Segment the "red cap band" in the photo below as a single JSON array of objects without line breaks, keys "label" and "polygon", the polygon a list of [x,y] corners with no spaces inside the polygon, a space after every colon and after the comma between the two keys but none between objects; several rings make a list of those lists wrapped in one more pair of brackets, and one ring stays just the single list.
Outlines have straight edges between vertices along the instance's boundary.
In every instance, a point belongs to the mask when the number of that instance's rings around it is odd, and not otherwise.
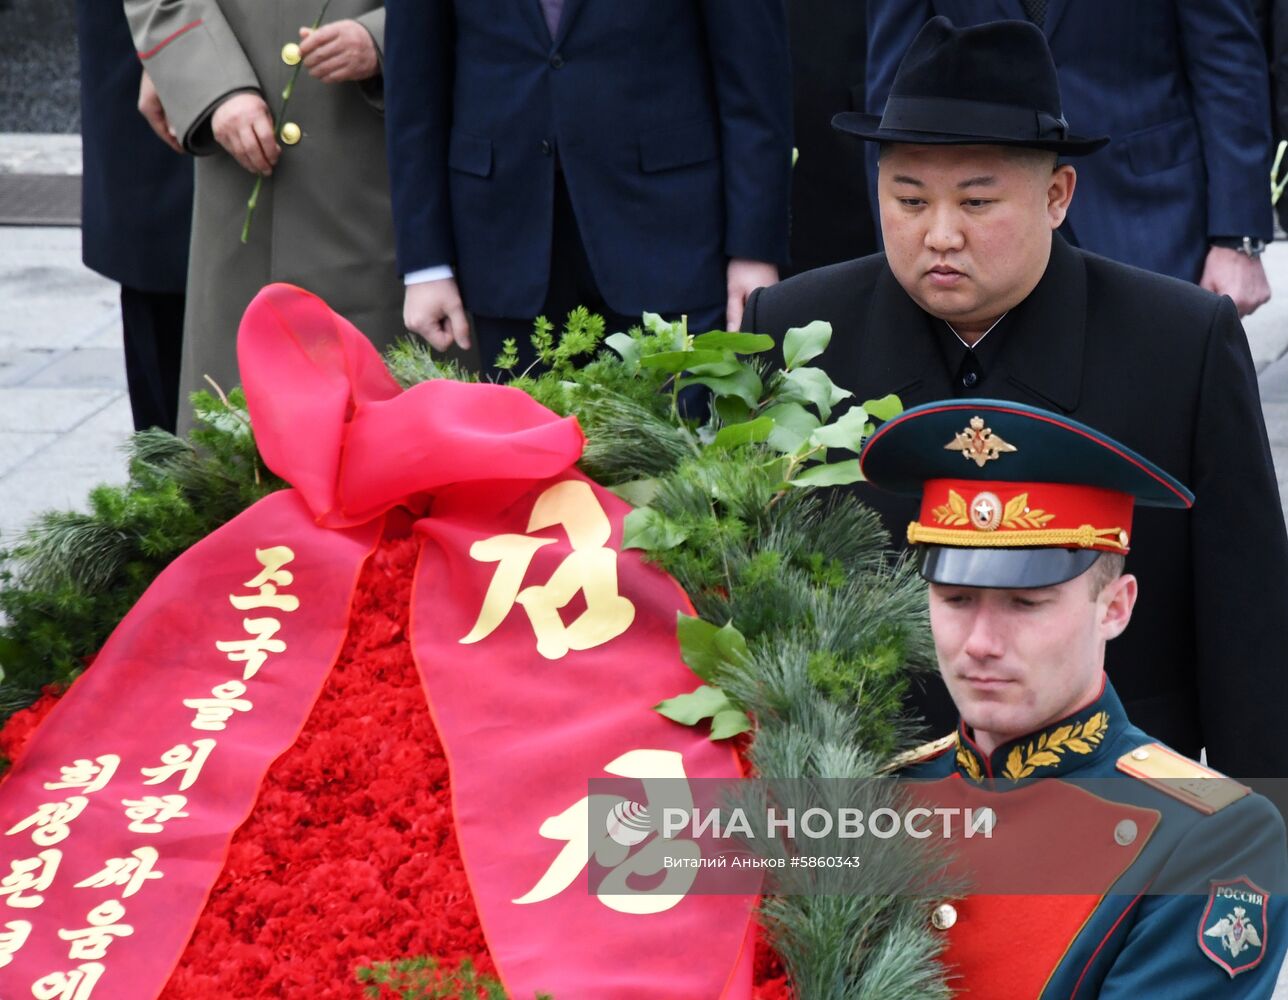
[{"label": "red cap band", "polygon": [[934,479],[924,483],[920,520],[909,526],[908,538],[912,542],[968,547],[1075,547],[1122,553],[1128,550],[1133,502],[1130,494],[1080,485],[968,480]]}]

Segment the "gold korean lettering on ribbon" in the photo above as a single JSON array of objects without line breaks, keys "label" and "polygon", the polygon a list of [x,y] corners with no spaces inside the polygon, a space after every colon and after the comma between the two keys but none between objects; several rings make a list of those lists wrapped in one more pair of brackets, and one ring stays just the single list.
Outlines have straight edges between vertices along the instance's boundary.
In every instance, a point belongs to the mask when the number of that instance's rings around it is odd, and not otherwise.
[{"label": "gold korean lettering on ribbon", "polygon": [[[544,584],[522,587],[535,553],[556,539],[504,533],[472,544],[469,555],[476,561],[498,563],[476,622],[460,643],[471,644],[490,636],[518,603],[524,608],[537,639],[537,651],[547,659],[560,659],[571,650],[588,650],[623,635],[635,618],[635,605],[618,592],[617,552],[607,546],[612,529],[608,518],[587,482],[566,479],[543,492],[534,503],[527,528],[528,533],[559,525],[566,531],[572,550]],[[565,625],[560,613],[579,592],[583,595],[586,608],[570,625]]]}]

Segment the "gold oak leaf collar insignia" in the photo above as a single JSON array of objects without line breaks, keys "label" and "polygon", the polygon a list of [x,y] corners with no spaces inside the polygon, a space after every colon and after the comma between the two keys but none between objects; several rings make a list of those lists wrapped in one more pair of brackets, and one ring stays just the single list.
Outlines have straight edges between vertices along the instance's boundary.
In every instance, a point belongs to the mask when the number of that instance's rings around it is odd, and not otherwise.
[{"label": "gold oak leaf collar insignia", "polygon": [[[1102,744],[1109,730],[1108,712],[1101,710],[1081,721],[1063,723],[1012,745],[1006,753],[1000,769],[990,768],[990,775],[1016,781],[1040,775],[1049,769],[1058,769],[1063,764],[1091,754]],[[977,783],[985,781],[984,766],[989,766],[962,736],[960,730],[957,735],[955,761],[958,768],[966,777]]]},{"label": "gold oak leaf collar insignia", "polygon": [[992,432],[991,428],[986,427],[983,418],[977,416],[970,419],[968,428],[956,434],[953,440],[944,446],[946,450],[960,451],[965,459],[972,460],[981,468],[985,466],[987,462],[997,460],[1002,453],[1018,451],[1017,447],[1007,442]]},{"label": "gold oak leaf collar insignia", "polygon": [[1033,740],[1013,746],[1007,756],[1003,776],[1009,779],[1017,780],[1028,777],[1041,769],[1060,765],[1065,754],[1086,755],[1091,753],[1102,741],[1108,729],[1108,714],[1101,710],[1080,723],[1062,725],[1043,733]]}]

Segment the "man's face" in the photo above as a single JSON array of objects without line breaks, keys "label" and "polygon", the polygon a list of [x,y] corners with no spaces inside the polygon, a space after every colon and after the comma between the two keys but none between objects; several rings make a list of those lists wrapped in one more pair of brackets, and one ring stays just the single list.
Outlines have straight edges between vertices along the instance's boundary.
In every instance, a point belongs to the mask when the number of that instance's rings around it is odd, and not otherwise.
[{"label": "man's face", "polygon": [[989,589],[931,584],[930,589],[931,624],[941,673],[963,720],[975,730],[977,742],[988,752],[1005,741],[1034,732],[1093,701],[1100,688],[1105,643],[1126,628],[1136,596],[1136,580],[1127,574],[1110,582],[1093,598],[1087,574],[1059,585],[1037,589]]},{"label": "man's face", "polygon": [[882,151],[878,183],[881,223],[889,266],[901,286],[925,311],[950,323],[960,333],[981,333],[1031,292],[1047,267],[1052,231],[1062,223],[1074,188],[1074,169],[1066,165],[1051,170],[1051,161],[1040,154],[994,146],[948,146],[891,144]]}]

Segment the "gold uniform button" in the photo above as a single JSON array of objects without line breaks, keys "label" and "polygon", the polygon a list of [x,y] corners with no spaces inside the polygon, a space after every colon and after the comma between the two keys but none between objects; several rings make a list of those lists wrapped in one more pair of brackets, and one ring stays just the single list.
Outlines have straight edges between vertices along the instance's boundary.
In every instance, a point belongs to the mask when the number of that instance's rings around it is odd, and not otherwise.
[{"label": "gold uniform button", "polygon": [[302,58],[300,47],[297,43],[291,42],[282,46],[281,53],[281,58],[284,64],[290,66],[294,66],[300,63]]},{"label": "gold uniform button", "polygon": [[302,139],[302,132],[298,124],[291,122],[287,122],[282,125],[280,132],[280,137],[282,142],[288,145],[295,145]]},{"label": "gold uniform button", "polygon": [[1136,840],[1138,833],[1138,828],[1136,823],[1130,819],[1126,819],[1117,824],[1114,831],[1114,838],[1116,843],[1122,846],[1127,846],[1131,844]]},{"label": "gold uniform button", "polygon": [[941,931],[946,931],[953,927],[957,921],[958,915],[954,905],[945,902],[935,908],[931,916],[931,923],[934,928]]}]

